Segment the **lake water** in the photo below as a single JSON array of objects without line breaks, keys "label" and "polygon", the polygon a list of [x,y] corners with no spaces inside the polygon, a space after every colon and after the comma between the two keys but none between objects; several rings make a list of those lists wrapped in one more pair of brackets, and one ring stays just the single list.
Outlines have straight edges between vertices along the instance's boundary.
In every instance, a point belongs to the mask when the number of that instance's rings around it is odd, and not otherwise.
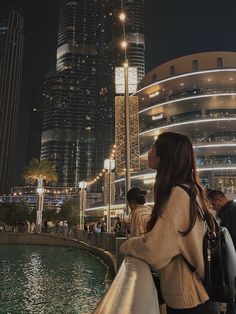
[{"label": "lake water", "polygon": [[80,313],[91,313],[111,282],[112,276],[105,264],[89,253],[83,250],[68,248],[56,247],[0,245],[0,312],[5,314],[10,313],[16,314],[21,313]]}]

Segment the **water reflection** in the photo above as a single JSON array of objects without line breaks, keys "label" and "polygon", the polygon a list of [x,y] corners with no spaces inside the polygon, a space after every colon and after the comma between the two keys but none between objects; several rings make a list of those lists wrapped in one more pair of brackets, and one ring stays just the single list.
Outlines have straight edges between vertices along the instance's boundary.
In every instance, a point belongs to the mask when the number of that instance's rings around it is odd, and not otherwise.
[{"label": "water reflection", "polygon": [[96,258],[83,250],[48,247],[28,246],[0,246],[0,289],[1,293],[0,297],[1,309],[2,313],[91,313],[97,303],[111,281],[111,275],[107,273],[107,267]]}]

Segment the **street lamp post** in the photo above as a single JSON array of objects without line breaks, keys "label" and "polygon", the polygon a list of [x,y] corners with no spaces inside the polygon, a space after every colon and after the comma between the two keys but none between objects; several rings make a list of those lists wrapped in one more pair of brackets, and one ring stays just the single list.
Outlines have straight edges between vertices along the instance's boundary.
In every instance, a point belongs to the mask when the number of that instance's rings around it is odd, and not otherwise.
[{"label": "street lamp post", "polygon": [[83,181],[79,182],[79,184],[80,192],[79,190],[80,208],[80,229],[83,230],[84,230],[84,214],[86,206],[86,189],[87,185],[86,181]]},{"label": "street lamp post", "polygon": [[45,191],[43,187],[43,179],[39,178],[38,181],[38,183],[36,191],[38,195],[38,203],[37,216],[36,221],[37,231],[40,232],[41,232],[42,218],[43,207],[44,195],[44,191]]},{"label": "street lamp post", "polygon": [[[128,76],[128,60],[126,59],[124,63],[124,72],[125,92],[125,120],[126,140],[126,178],[125,182],[126,182],[125,186],[126,196],[127,194],[131,187],[130,168],[130,123],[129,118],[130,120],[129,114],[130,110],[129,109],[129,95]],[[126,202],[126,214],[130,213],[129,212],[129,208],[127,200]]]},{"label": "street lamp post", "polygon": [[[112,193],[111,188],[112,190],[112,177],[111,179],[112,170],[115,169],[115,160],[111,159],[105,159],[104,164],[104,169],[107,170],[108,176],[108,202],[107,219],[107,233],[111,233],[111,209]],[[106,191],[105,192],[106,194]]]},{"label": "street lamp post", "polygon": [[[126,19],[126,15],[124,11],[123,1],[121,1],[122,12],[120,13],[119,18],[122,24],[123,34],[123,41],[121,42],[121,46],[124,50],[125,57],[124,66],[124,82],[125,88],[124,92],[125,104],[125,122],[126,144],[126,175],[125,186],[126,196],[128,191],[129,191],[131,187],[130,168],[130,125],[129,116],[130,112],[129,107],[129,86],[128,71],[129,65],[127,55],[127,48],[128,44],[126,38],[125,25]],[[126,202],[126,214],[130,213],[129,212],[129,208],[127,200]]]}]

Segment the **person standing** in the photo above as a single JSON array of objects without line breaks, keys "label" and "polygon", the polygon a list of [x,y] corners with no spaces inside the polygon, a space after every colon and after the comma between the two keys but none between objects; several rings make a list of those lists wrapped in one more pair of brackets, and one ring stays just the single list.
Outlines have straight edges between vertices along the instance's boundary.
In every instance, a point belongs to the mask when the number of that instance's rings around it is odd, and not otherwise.
[{"label": "person standing", "polygon": [[[209,301],[209,297],[203,284],[204,276],[204,261],[202,248],[204,235],[206,231],[205,224],[200,211],[213,223],[213,219],[208,209],[208,203],[203,189],[199,182],[196,167],[196,162],[191,141],[188,137],[182,134],[171,132],[164,132],[158,136],[148,155],[148,167],[156,170],[155,193],[154,205],[151,217],[148,223],[147,232],[143,237],[134,237],[127,240],[121,245],[120,250],[124,255],[130,255],[143,260],[149,264],[152,270],[160,274],[161,291],[167,306],[167,314],[191,313],[206,314],[219,314],[217,304]],[[185,185],[189,192],[188,194],[181,186]],[[195,272],[188,266],[193,265]]]},{"label": "person standing", "polygon": [[131,238],[132,237],[143,236],[147,229],[147,222],[149,221],[151,214],[151,209],[149,206],[145,205],[147,192],[142,190],[141,189],[137,187],[133,187],[128,191],[127,196],[127,200],[131,211],[129,223],[128,222],[127,227],[131,230],[129,230]]},{"label": "person standing", "polygon": [[119,237],[122,236],[121,233],[121,219],[118,217],[116,222],[114,226],[114,229],[115,235]]},{"label": "person standing", "polygon": [[[208,194],[208,198],[212,206],[212,207],[216,212],[217,217],[218,219],[219,217],[221,226],[226,227],[229,231],[233,241],[235,249],[236,249],[236,203],[232,200],[228,199],[222,191],[218,190],[210,190]],[[228,303],[227,305],[227,309],[226,314],[236,314],[236,302],[232,303]]]}]

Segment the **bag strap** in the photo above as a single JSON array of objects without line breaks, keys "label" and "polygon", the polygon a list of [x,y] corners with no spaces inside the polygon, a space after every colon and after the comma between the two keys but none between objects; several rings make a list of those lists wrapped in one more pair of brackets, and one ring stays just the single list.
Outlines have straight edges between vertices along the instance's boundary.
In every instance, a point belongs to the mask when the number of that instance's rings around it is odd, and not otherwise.
[{"label": "bag strap", "polygon": [[179,184],[181,185],[176,185],[181,188],[190,196],[190,187],[187,186],[183,184]]},{"label": "bag strap", "polygon": [[[220,228],[219,224],[216,218],[210,213],[212,221],[213,221],[213,228],[210,226],[212,225],[210,221],[209,222],[209,217],[203,212],[200,206],[199,207],[199,213],[202,219],[205,223],[206,227],[209,232],[212,238],[213,237],[217,234],[216,233]],[[187,186],[183,184],[179,184],[181,185],[176,185],[178,186],[184,190],[189,196],[189,198],[191,194],[190,191],[190,187]],[[186,262],[188,263],[187,260]],[[190,266],[192,267],[191,264]]]},{"label": "bag strap", "polygon": [[[202,220],[206,223],[208,229],[210,229],[210,224],[206,216],[201,208],[202,207],[198,204],[199,205],[198,210]],[[181,188],[189,195],[189,197],[191,196],[190,189],[191,188],[183,184],[179,185],[177,185]]]}]

